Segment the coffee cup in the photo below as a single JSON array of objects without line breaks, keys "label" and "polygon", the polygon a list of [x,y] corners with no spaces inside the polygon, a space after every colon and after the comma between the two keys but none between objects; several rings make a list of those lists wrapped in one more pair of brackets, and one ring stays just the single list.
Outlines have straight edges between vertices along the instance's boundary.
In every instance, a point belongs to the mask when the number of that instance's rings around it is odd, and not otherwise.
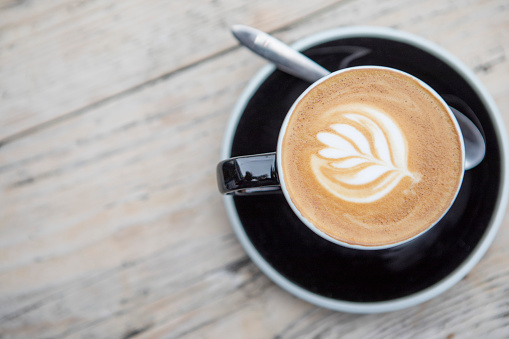
[{"label": "coffee cup", "polygon": [[306,226],[326,240],[339,245],[360,250],[374,250],[390,248],[411,241],[427,231],[440,221],[452,205],[460,189],[465,169],[465,150],[460,128],[448,105],[432,88],[412,75],[392,68],[377,66],[358,66],[339,70],[315,82],[300,95],[288,112],[280,130],[276,152],[272,153],[249,155],[227,159],[219,163],[216,171],[220,193],[238,195],[263,194],[282,191],[292,210]]}]

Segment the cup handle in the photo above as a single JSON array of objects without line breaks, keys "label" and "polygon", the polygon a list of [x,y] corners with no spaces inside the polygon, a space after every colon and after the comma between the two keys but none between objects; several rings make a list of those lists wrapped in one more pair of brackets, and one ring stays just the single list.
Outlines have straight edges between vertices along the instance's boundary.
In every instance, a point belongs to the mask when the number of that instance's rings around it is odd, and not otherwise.
[{"label": "cup handle", "polygon": [[217,179],[219,190],[222,194],[235,195],[244,195],[263,194],[271,192],[280,192],[281,189],[276,167],[276,152],[270,153],[236,157],[221,161],[217,166]]}]

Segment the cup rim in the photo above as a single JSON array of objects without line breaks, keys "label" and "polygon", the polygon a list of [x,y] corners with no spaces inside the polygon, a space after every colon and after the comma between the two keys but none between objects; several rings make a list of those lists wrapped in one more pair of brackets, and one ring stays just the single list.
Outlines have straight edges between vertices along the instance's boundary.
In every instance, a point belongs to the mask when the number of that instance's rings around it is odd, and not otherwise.
[{"label": "cup rim", "polygon": [[[502,174],[500,184],[501,188],[491,220],[477,246],[465,260],[451,273],[433,285],[404,297],[384,301],[372,302],[353,302],[325,297],[314,293],[297,285],[289,280],[267,262],[250,241],[243,227],[232,196],[223,196],[228,218],[239,241],[248,255],[264,274],[280,287],[295,296],[314,305],[336,311],[361,314],[369,314],[396,311],[417,305],[427,301],[441,294],[449,289],[462,279],[480,260],[486,252],[493,241],[503,219],[509,198],[509,140],[504,126],[504,122],[493,99],[482,83],[477,79],[473,72],[456,57],[440,46],[419,36],[406,32],[390,28],[377,26],[346,26],[323,31],[305,37],[292,44],[293,48],[301,50],[333,40],[365,37],[387,39],[404,43],[415,46],[440,59],[446,63],[465,79],[477,94],[487,109],[494,122],[494,127],[500,150]],[[257,72],[247,85],[234,106],[225,131],[221,154],[222,159],[231,157],[231,152],[235,130],[250,99],[259,87],[276,69],[275,65],[269,64]]]},{"label": "cup rim", "polygon": [[[285,117],[279,133],[276,151],[277,167],[278,175],[282,191],[286,199],[292,210],[309,229],[326,240],[331,242],[337,245],[357,250],[380,250],[392,248],[409,242],[424,234],[435,226],[447,213],[454,203],[462,185],[465,169],[465,149],[463,136],[457,120],[445,100],[430,86],[418,78],[404,71],[390,67],[374,65],[361,65],[342,69],[335,71],[311,84],[294,102]],[[294,112],[297,105],[310,91],[328,79],[345,72],[353,70],[361,70],[363,69],[376,69],[387,70],[395,72],[416,80],[419,84],[436,98],[446,110],[449,116],[453,122],[454,128],[460,140],[462,164],[462,171],[452,201],[445,211],[431,224],[425,229],[419,233],[411,237],[398,242],[382,245],[371,245],[351,244],[333,237],[321,230],[304,216],[294,203],[288,191],[283,171],[282,160],[282,146],[284,137],[286,133],[289,121]]]}]

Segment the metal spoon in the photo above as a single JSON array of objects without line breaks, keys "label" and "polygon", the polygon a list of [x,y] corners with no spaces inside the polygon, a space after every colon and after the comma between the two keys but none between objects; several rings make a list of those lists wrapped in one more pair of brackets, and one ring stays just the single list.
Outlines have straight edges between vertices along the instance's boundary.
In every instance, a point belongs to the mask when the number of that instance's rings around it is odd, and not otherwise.
[{"label": "metal spoon", "polygon": [[[232,32],[239,42],[255,53],[272,62],[281,70],[309,82],[314,82],[331,73],[329,71],[296,50],[273,37],[257,29],[243,25],[233,25]],[[484,159],[486,148],[482,134],[473,122],[455,108],[450,107],[457,120],[464,138],[465,150],[465,170],[472,169]]]}]

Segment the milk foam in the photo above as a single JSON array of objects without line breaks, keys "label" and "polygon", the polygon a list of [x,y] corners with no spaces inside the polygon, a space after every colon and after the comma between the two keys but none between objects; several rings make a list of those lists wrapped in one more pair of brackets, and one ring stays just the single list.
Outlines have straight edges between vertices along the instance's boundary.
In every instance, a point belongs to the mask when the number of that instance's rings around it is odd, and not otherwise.
[{"label": "milk foam", "polygon": [[281,143],[281,169],[284,186],[292,202],[305,219],[322,232],[345,243],[372,246],[391,244],[410,238],[426,230],[446,212],[454,199],[461,183],[464,160],[461,138],[452,116],[442,101],[418,81],[391,69],[364,68],[347,70],[326,79],[306,93],[296,105],[289,118]]},{"label": "milk foam", "polygon": [[312,168],[317,180],[331,193],[340,198],[349,202],[362,203],[369,203],[381,199],[390,193],[404,177],[410,177],[414,182],[418,176],[413,174],[408,170],[407,157],[407,142],[403,132],[393,120],[384,112],[368,105],[355,104],[344,107],[342,111],[353,112],[341,114],[345,121],[340,124],[334,124],[330,126],[330,131],[322,131],[317,134],[317,139],[327,147],[312,155],[310,160]]}]

